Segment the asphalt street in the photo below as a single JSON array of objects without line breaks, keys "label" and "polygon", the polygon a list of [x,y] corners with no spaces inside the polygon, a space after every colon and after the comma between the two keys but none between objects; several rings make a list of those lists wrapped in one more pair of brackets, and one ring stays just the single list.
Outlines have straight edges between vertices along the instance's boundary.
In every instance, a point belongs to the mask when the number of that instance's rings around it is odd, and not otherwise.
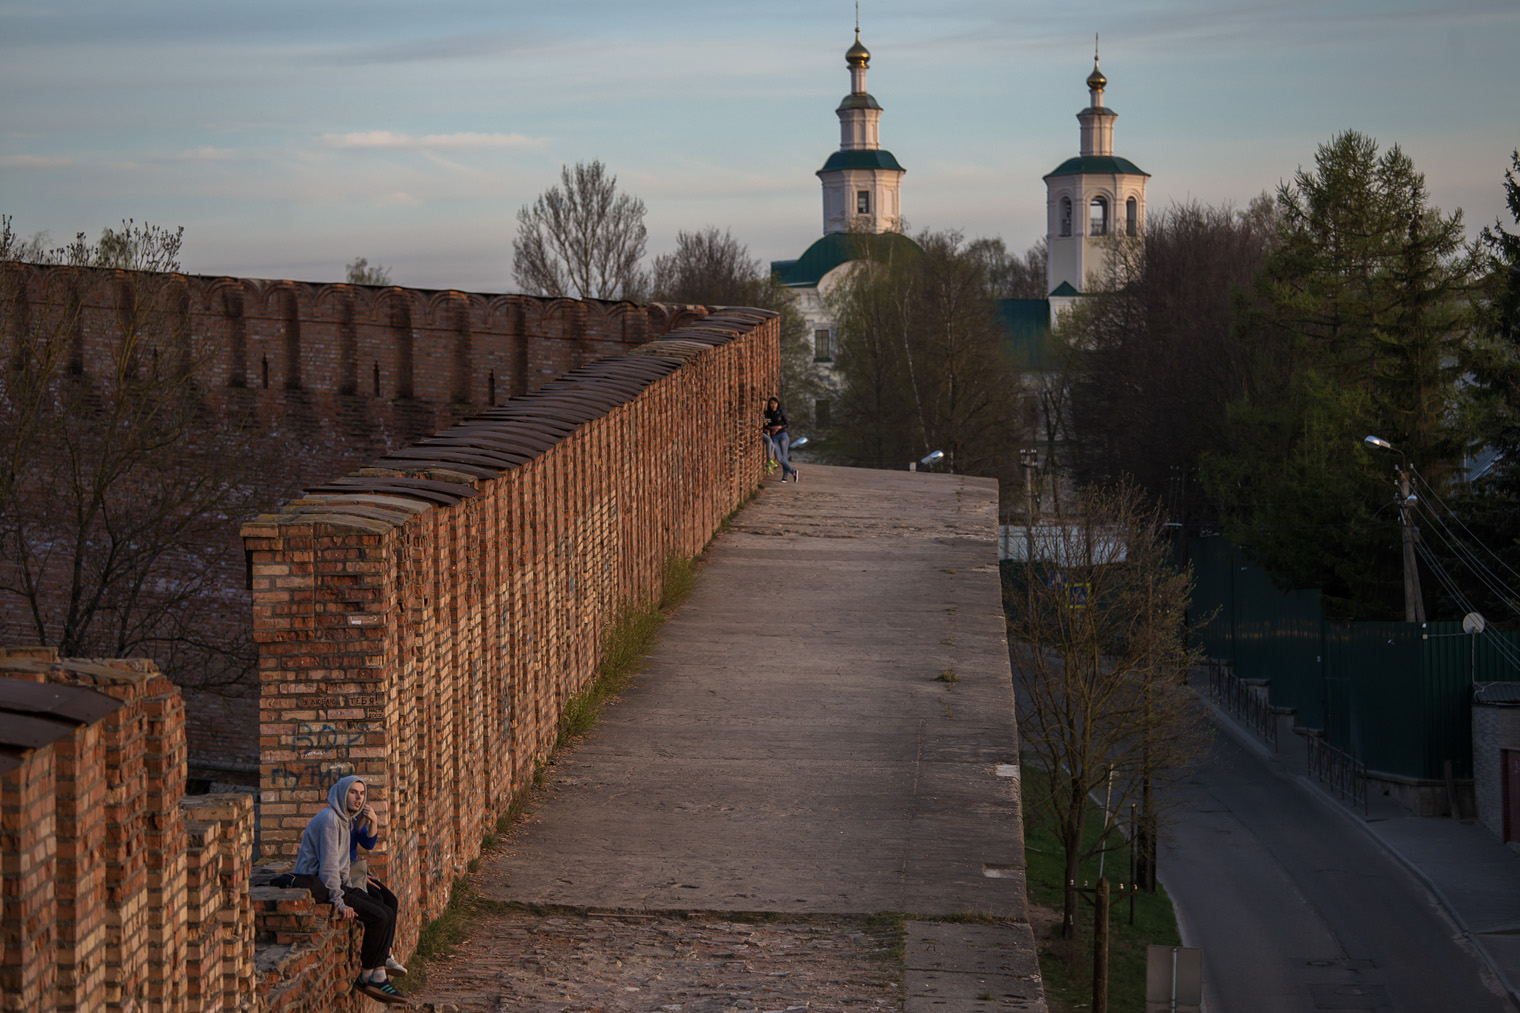
[{"label": "asphalt street", "polygon": [[1295,1013],[1322,1010],[1385,1010],[1415,1013],[1514,1011],[1500,983],[1431,893],[1338,806],[1301,781],[1284,761],[1245,745],[1221,729],[1210,757],[1188,788],[1190,796],[1163,843],[1160,875],[1176,904],[1186,943],[1204,950],[1208,1013]]}]

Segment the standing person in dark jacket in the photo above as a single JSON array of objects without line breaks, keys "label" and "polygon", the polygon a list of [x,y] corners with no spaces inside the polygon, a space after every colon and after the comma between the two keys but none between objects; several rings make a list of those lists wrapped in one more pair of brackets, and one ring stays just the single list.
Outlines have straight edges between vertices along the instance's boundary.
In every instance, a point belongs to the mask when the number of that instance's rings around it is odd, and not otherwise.
[{"label": "standing person in dark jacket", "polygon": [[410,1004],[388,979],[385,964],[394,935],[395,913],[390,907],[361,890],[349,886],[352,823],[365,806],[366,787],[361,777],[350,775],[339,780],[329,791],[326,805],[310,820],[303,833],[294,868],[295,884],[309,889],[318,903],[333,903],[336,914],[344,920],[359,919],[364,927],[361,955],[361,973],[353,988],[387,1004]]},{"label": "standing person in dark jacket", "polygon": [[785,414],[781,408],[778,397],[771,397],[764,414],[765,418],[764,432],[775,447],[777,459],[783,469],[782,482],[786,481],[787,475],[791,476],[794,482],[798,481],[798,472],[790,463],[788,458],[789,442],[787,431],[788,422]]}]

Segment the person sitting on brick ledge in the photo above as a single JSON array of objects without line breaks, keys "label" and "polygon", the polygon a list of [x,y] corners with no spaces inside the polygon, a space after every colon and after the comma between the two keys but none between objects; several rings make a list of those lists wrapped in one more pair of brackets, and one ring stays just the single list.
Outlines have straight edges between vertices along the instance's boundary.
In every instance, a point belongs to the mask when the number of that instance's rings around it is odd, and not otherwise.
[{"label": "person sitting on brick ledge", "polygon": [[395,910],[363,890],[348,886],[353,819],[365,809],[366,786],[360,777],[352,775],[341,778],[329,791],[326,806],[311,818],[303,833],[294,868],[295,885],[308,888],[319,903],[333,902],[336,913],[346,921],[357,917],[365,926],[361,948],[361,971],[354,988],[386,1004],[407,1004],[407,1000],[388,979],[385,965],[394,934]]}]

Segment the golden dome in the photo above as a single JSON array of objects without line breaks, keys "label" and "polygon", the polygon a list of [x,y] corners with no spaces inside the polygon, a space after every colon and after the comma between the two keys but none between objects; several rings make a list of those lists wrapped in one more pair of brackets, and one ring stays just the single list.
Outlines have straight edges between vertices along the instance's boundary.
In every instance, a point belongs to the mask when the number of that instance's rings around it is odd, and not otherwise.
[{"label": "golden dome", "polygon": [[1094,68],[1086,82],[1090,89],[1094,89],[1101,90],[1106,86],[1107,80],[1101,71],[1098,66],[1096,58]]},{"label": "golden dome", "polygon": [[845,54],[847,65],[851,67],[866,66],[870,58],[869,50],[861,43],[857,29],[855,41]]}]

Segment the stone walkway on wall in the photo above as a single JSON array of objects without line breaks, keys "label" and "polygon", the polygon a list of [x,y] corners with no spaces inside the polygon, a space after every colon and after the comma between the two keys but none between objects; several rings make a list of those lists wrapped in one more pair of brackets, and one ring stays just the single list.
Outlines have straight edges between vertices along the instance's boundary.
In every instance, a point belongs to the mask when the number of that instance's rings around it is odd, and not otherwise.
[{"label": "stone walkway on wall", "polygon": [[647,670],[584,741],[560,759],[534,811],[471,880],[481,894],[525,907],[485,921],[454,958],[435,964],[424,1000],[475,1010],[663,1010],[674,1013],[804,1009],[1044,1010],[1025,904],[1016,738],[997,569],[995,482],[950,476],[804,466],[801,485],[772,480],[711,546],[696,594],[663,632]]}]

